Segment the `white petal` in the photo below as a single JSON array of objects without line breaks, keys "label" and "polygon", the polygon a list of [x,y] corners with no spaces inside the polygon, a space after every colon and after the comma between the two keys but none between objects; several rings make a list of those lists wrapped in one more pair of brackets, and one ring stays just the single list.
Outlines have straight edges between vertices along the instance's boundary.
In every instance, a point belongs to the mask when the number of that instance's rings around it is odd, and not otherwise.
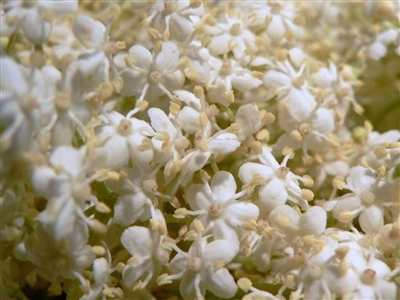
[{"label": "white petal", "polygon": [[325,210],[323,208],[316,206],[314,206],[310,208],[300,217],[299,226],[301,235],[319,235],[323,233],[326,228],[327,215]]},{"label": "white petal", "polygon": [[247,104],[240,106],[236,114],[236,121],[240,126],[240,132],[244,139],[257,131],[261,123],[261,118],[257,106],[253,104]]},{"label": "white petal", "polygon": [[126,248],[131,255],[144,256],[149,255],[152,251],[152,241],[150,232],[148,228],[139,226],[133,226],[128,228],[122,233],[121,240],[122,245]]},{"label": "white petal", "polygon": [[352,211],[358,210],[363,207],[362,206],[360,198],[357,195],[351,194],[350,195],[339,198],[337,203],[333,209],[332,211],[335,218],[339,220],[341,219],[340,214],[343,212],[347,211],[351,212]]},{"label": "white petal", "polygon": [[227,298],[232,298],[236,293],[238,288],[235,282],[233,277],[226,268],[222,268],[217,271],[213,273],[211,277],[207,278],[206,289],[210,290],[212,293],[218,297]]},{"label": "white petal", "polygon": [[51,32],[52,27],[51,23],[42,20],[37,9],[29,9],[27,14],[26,14],[24,19],[22,20],[22,24],[23,30],[27,39],[34,44],[41,44],[46,42]]},{"label": "white petal", "polygon": [[213,203],[212,195],[210,195],[210,193],[207,189],[203,184],[192,184],[188,189],[186,193],[187,197],[187,199],[192,210],[208,210]]},{"label": "white petal", "polygon": [[95,281],[98,284],[104,284],[106,281],[108,277],[110,271],[109,269],[110,267],[107,260],[104,258],[98,258],[97,260],[96,258],[93,264],[93,273]]},{"label": "white petal", "polygon": [[126,226],[130,225],[137,221],[139,218],[144,219],[149,219],[150,215],[149,210],[147,206],[147,197],[143,193],[139,192],[134,194],[126,195],[120,195],[114,207],[114,215],[113,219],[114,223]]},{"label": "white petal", "polygon": [[224,171],[220,171],[215,174],[210,183],[211,189],[213,193],[215,199],[216,199],[220,202],[225,202],[229,200],[235,195],[237,186],[234,178],[232,174],[228,172]]},{"label": "white petal", "polygon": [[257,204],[262,212],[268,212],[280,205],[282,205],[286,203],[288,196],[288,194],[283,183],[280,179],[274,178],[269,181],[266,185],[259,190],[259,199],[256,204]]},{"label": "white petal", "polygon": [[368,46],[366,52],[367,56],[372,59],[374,60],[378,60],[385,56],[387,52],[387,50],[385,46],[382,43],[378,42],[374,42],[374,43]]},{"label": "white petal", "polygon": [[377,233],[384,224],[383,213],[382,209],[375,205],[371,205],[371,206],[367,208],[362,212],[361,213],[359,217],[359,223],[361,228],[365,233],[372,234]]},{"label": "white petal", "polygon": [[214,221],[214,225],[212,229],[213,239],[216,240],[225,240],[230,242],[235,246],[237,251],[239,251],[240,246],[240,242],[239,238],[238,229],[235,227],[230,226],[226,221],[226,220],[219,218]]},{"label": "white petal", "polygon": [[181,127],[185,132],[190,134],[198,132],[202,127],[200,123],[200,113],[196,110],[188,106],[186,106],[179,112],[178,117],[178,121]]},{"label": "white petal", "polygon": [[85,47],[90,48],[100,48],[103,42],[104,36],[106,29],[104,25],[98,21],[93,20],[91,17],[82,14],[78,14],[76,18],[72,27],[73,32],[75,36]]},{"label": "white petal", "polygon": [[173,139],[176,134],[176,130],[177,131],[175,127],[165,113],[165,112],[158,108],[152,108],[148,110],[148,112],[151,122],[152,127],[158,132],[167,131]]},{"label": "white petal", "polygon": [[216,133],[210,140],[208,144],[209,148],[210,151],[215,154],[219,153],[224,154],[226,154],[235,151],[240,145],[240,141],[239,143],[238,138],[235,134],[227,133]]},{"label": "white petal", "polygon": [[286,30],[282,19],[280,16],[273,16],[271,21],[268,25],[267,32],[268,36],[274,41],[277,42],[284,37],[284,34]]},{"label": "white petal", "polygon": [[133,284],[140,279],[144,272],[151,271],[146,269],[145,267],[148,267],[149,264],[145,263],[142,263],[138,265],[126,265],[122,273],[122,278],[125,284],[130,287]]},{"label": "white petal", "polygon": [[283,72],[278,70],[272,69],[265,74],[263,78],[263,82],[266,87],[273,88],[277,88],[285,86],[289,86],[291,85],[291,81],[289,76]]},{"label": "white petal", "polygon": [[239,169],[239,175],[238,175],[241,181],[246,184],[251,182],[253,178],[253,176],[258,174],[259,175],[264,178],[266,178],[270,177],[273,173],[272,169],[269,167],[265,165],[257,163],[249,162],[248,163],[244,163]]},{"label": "white petal", "polygon": [[312,121],[312,129],[318,131],[318,132],[326,135],[330,133],[334,130],[335,126],[334,120],[331,112],[328,110],[324,108],[319,108],[316,112],[315,116]]},{"label": "white petal", "polygon": [[125,96],[134,96],[138,97],[140,96],[147,81],[145,74],[142,74],[136,71],[134,71],[128,68],[125,68],[120,74],[121,79],[122,77],[123,83],[123,87],[120,93]]},{"label": "white petal", "polygon": [[206,246],[203,252],[203,261],[206,266],[210,267],[213,262],[218,261],[222,261],[224,265],[228,263],[236,256],[237,252],[237,247],[232,243],[228,241],[224,240],[215,240]]},{"label": "white petal", "polygon": [[246,92],[259,86],[263,83],[260,79],[255,78],[248,74],[243,74],[245,75],[239,76],[234,75],[230,77],[231,81],[233,87],[242,92]]},{"label": "white petal", "polygon": [[310,115],[316,105],[316,102],[312,95],[307,91],[303,89],[292,88],[289,93],[285,99],[289,105],[288,109],[289,113],[295,120],[300,121],[306,120]]},{"label": "white petal", "polygon": [[174,93],[179,99],[180,100],[186,104],[198,110],[202,109],[201,108],[201,102],[193,93],[183,90],[178,90],[174,91]]},{"label": "white petal", "polygon": [[63,146],[57,148],[51,156],[50,161],[53,166],[60,166],[69,174],[74,177],[78,175],[81,171],[83,163],[84,156],[77,149],[70,146]]},{"label": "white petal", "polygon": [[272,155],[271,150],[271,149],[267,147],[263,147],[262,154],[263,155],[258,155],[259,158],[261,162],[272,168],[274,170],[275,170],[280,167],[280,166],[275,157]]},{"label": "white petal", "polygon": [[385,143],[390,143],[398,141],[400,138],[400,131],[398,130],[390,130],[381,134],[380,134],[376,132],[371,132],[368,138],[370,146],[371,145],[379,145]]},{"label": "white petal", "polygon": [[199,170],[206,164],[208,160],[211,155],[211,152],[207,151],[208,152],[202,152],[201,150],[197,150],[186,155],[184,159],[184,165],[182,169],[181,175],[182,181],[182,185],[186,185],[191,179],[194,173],[195,172]]},{"label": "white petal", "polygon": [[5,56],[1,56],[0,59],[1,69],[0,67],[1,83],[1,88],[9,91],[15,95],[15,96],[20,95],[24,95],[28,89],[28,85],[23,72],[23,67],[10,58]]},{"label": "white petal", "polygon": [[59,188],[54,188],[58,185],[56,179],[57,175],[53,168],[47,167],[39,167],[34,170],[32,177],[32,183],[36,191],[41,195],[47,199],[51,199],[56,197],[61,194]]},{"label": "white petal", "polygon": [[208,45],[208,49],[211,54],[216,56],[225,54],[229,52],[230,51],[229,44],[232,38],[230,34],[226,33],[213,37],[210,44]]},{"label": "white petal", "polygon": [[[180,293],[184,300],[189,300],[196,299],[196,294],[194,285],[196,276],[200,276],[201,275],[193,272],[187,272],[183,277],[180,284],[180,290],[179,288]],[[201,288],[201,293],[204,297],[205,292],[205,288]]]},{"label": "white petal", "polygon": [[132,46],[129,50],[129,55],[133,58],[135,62],[137,67],[143,70],[149,70],[151,66],[153,58],[152,55],[149,50],[144,47],[140,45],[134,45],[136,46]]},{"label": "white petal", "polygon": [[145,121],[139,119],[133,118],[128,119],[132,122],[132,127],[133,129],[136,133],[140,133],[147,136],[151,136],[155,134],[155,133],[152,127]]},{"label": "white petal", "polygon": [[294,65],[295,67],[300,68],[305,58],[304,52],[303,52],[301,48],[298,48],[296,47],[289,50],[289,55],[290,59]]},{"label": "white petal", "polygon": [[162,45],[162,49],[160,53],[158,55],[156,59],[156,63],[157,69],[158,70],[162,73],[169,73],[175,70],[176,70],[178,64],[179,56],[179,52],[178,48],[176,44],[172,42],[163,42]]},{"label": "white petal", "polygon": [[351,168],[350,170],[350,174],[347,178],[346,181],[349,189],[359,195],[364,192],[365,192],[369,191],[372,185],[374,184],[375,180],[374,175],[371,170],[368,169],[364,167],[359,166]]},{"label": "white petal", "polygon": [[253,219],[257,220],[259,215],[259,210],[257,206],[255,204],[247,202],[236,202],[227,206],[224,212],[225,216],[225,219],[235,228],[242,225],[249,219]]},{"label": "white petal", "polygon": [[290,226],[295,226],[295,227],[299,224],[300,218],[299,214],[291,207],[287,205],[281,205],[272,210],[269,215],[269,219],[271,223],[271,225],[275,226],[275,227],[285,229],[284,227],[282,228],[282,224],[278,221],[278,217],[283,216],[287,217],[290,221]]}]

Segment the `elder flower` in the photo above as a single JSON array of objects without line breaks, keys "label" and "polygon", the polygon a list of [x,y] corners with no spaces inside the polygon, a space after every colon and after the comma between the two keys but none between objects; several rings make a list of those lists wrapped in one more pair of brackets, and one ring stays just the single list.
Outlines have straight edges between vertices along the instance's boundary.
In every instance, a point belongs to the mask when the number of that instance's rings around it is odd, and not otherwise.
[{"label": "elder flower", "polygon": [[214,239],[223,239],[228,240],[232,243],[238,245],[239,243],[239,229],[250,219],[258,219],[259,210],[257,206],[248,202],[237,201],[238,198],[245,194],[245,192],[236,193],[236,184],[233,175],[224,171],[219,171],[212,178],[210,184],[205,181],[204,184],[195,184],[188,187],[187,196],[190,207],[195,211],[192,213],[200,215],[195,219],[206,225],[205,234],[211,229]]},{"label": "elder flower", "polygon": [[179,54],[179,50],[176,44],[172,42],[164,42],[158,47],[161,49],[155,49],[153,55],[145,48],[137,44],[129,49],[129,56],[124,57],[127,67],[120,74],[124,82],[121,92],[122,95],[130,96],[134,95],[140,100],[145,99],[151,101],[155,101],[163,92],[172,99],[171,91],[182,87],[184,79],[182,71],[178,70]]},{"label": "elder flower", "polygon": [[251,189],[257,185],[261,185],[258,193],[259,197],[257,201],[255,202],[262,212],[261,215],[268,213],[276,207],[285,204],[288,199],[301,206],[302,209],[307,209],[308,205],[307,200],[311,200],[312,196],[309,190],[301,189],[299,186],[299,181],[305,181],[305,179],[292,173],[286,165],[287,162],[291,155],[291,154],[286,155],[280,166],[272,154],[270,149],[264,146],[261,153],[258,156],[261,163],[246,162],[239,168],[239,178]]},{"label": "elder flower", "polygon": [[236,247],[228,241],[224,240],[218,240],[208,243],[207,237],[199,238],[191,245],[188,252],[186,253],[175,247],[178,253],[170,262],[170,268],[173,275],[161,275],[158,280],[159,284],[165,284],[170,282],[175,279],[181,278],[180,288],[180,292],[184,299],[195,299],[200,300],[204,299],[206,290],[210,291],[216,296],[223,298],[230,298],[236,293],[237,287],[232,276],[224,266],[233,259],[237,252]]}]

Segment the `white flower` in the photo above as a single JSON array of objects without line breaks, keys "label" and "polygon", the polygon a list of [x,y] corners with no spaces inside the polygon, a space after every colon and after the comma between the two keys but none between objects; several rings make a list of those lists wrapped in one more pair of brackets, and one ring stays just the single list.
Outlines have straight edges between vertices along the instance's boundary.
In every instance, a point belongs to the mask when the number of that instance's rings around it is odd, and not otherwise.
[{"label": "white flower", "polygon": [[301,28],[295,24],[296,12],[295,14],[296,9],[294,7],[297,3],[285,2],[281,1],[273,3],[265,8],[267,12],[266,16],[270,18],[270,20],[266,29],[266,32],[268,36],[273,42],[280,43],[287,39],[289,40],[300,37],[302,34]]},{"label": "white flower", "polygon": [[170,0],[163,2],[161,1],[154,4],[150,10],[147,20],[151,20],[152,27],[165,34],[165,33],[172,39],[182,42],[188,39],[193,32],[194,31],[193,16],[197,16],[204,13],[204,9],[201,3],[196,8],[189,0],[181,1]]},{"label": "white flower", "polygon": [[335,142],[328,136],[335,128],[335,123],[331,112],[323,107],[318,108],[316,107],[311,113],[309,117],[298,122],[292,122],[285,120],[282,127],[286,129],[287,133],[283,134],[278,140],[274,150],[279,153],[284,147],[289,146],[295,149],[302,148],[304,157],[308,157],[307,150],[319,150]]},{"label": "white flower", "polygon": [[365,51],[367,57],[372,59],[375,60],[379,60],[386,55],[387,51],[387,46],[392,43],[396,43],[397,42],[396,46],[398,47],[398,42],[400,35],[400,31],[393,29],[388,29],[384,31],[380,33],[379,33],[374,42],[366,47]]},{"label": "white flower", "polygon": [[249,48],[250,49],[255,48],[255,37],[253,33],[246,29],[246,25],[244,24],[242,20],[233,18],[226,17],[226,23],[218,23],[213,30],[219,32],[213,36],[210,43],[207,47],[211,54],[215,56],[227,54],[230,51],[232,51],[236,59],[241,59],[245,54],[246,49]]},{"label": "white flower", "polygon": [[181,173],[181,184],[186,185],[191,179],[194,173],[202,168],[208,161],[212,154],[227,154],[236,150],[240,146],[240,142],[235,134],[224,131],[219,131],[209,138],[207,138],[201,133],[195,138],[195,142],[198,148],[198,149],[186,154],[186,155],[183,159],[183,165]]},{"label": "white flower", "polygon": [[138,220],[145,221],[151,217],[152,211],[154,211],[153,200],[156,192],[151,190],[152,186],[152,183],[155,183],[153,174],[149,174],[138,168],[126,168],[127,174],[127,178],[118,182],[115,182],[111,180],[107,181],[108,187],[119,194],[117,201],[114,206],[114,211],[113,222],[120,225],[125,226],[132,224]]},{"label": "white flower", "polygon": [[262,122],[261,116],[259,111],[256,105],[251,103],[240,106],[236,113],[235,121],[240,127],[237,133],[238,137],[240,141],[252,140],[252,135],[256,133],[264,126],[264,122]]},{"label": "white flower", "polygon": [[145,48],[137,44],[129,49],[129,56],[126,57],[127,67],[120,74],[124,82],[124,85],[120,93],[127,96],[135,96],[140,100],[145,99],[149,101],[155,101],[163,91],[172,99],[171,91],[182,87],[184,79],[183,73],[178,69],[179,55],[179,50],[176,44],[172,42],[163,42],[160,51],[155,50],[153,55]]},{"label": "white flower", "polygon": [[129,227],[122,233],[121,240],[122,244],[132,256],[125,267],[122,274],[122,278],[127,287],[138,289],[142,289],[149,283],[152,278],[159,275],[163,264],[167,263],[169,257],[170,251],[167,245],[163,245],[164,236],[162,236],[157,232],[141,226],[132,226],[134,227]]},{"label": "white flower", "polygon": [[187,59],[188,65],[184,70],[186,77],[196,83],[200,83],[204,84],[208,80],[209,76],[210,68],[208,61],[210,56],[208,51],[199,41],[193,41],[187,45],[183,50],[182,56],[184,60]]},{"label": "white flower", "polygon": [[96,136],[105,143],[95,149],[99,165],[108,168],[119,169],[126,165],[131,158],[133,164],[140,169],[145,170],[149,168],[149,164],[153,158],[153,151],[151,143],[148,137],[155,134],[152,128],[147,122],[131,117],[135,113],[140,109],[134,109],[125,117],[119,113],[114,111],[108,113],[103,117],[107,123],[95,128]]},{"label": "white flower", "polygon": [[183,135],[181,129],[177,126],[175,118],[170,115],[170,119],[160,108],[151,108],[148,112],[151,124],[156,133],[152,139],[152,141],[154,148],[154,157],[153,161],[164,166],[164,176],[167,183],[171,181],[179,170],[177,167],[180,163],[185,154],[185,148],[189,146],[189,142]]},{"label": "white flower", "polygon": [[304,69],[304,64],[297,72],[289,61],[285,61],[283,62],[276,62],[277,68],[266,72],[263,78],[264,85],[267,87],[275,90],[278,96],[280,112],[280,120],[281,124],[290,126],[290,121],[295,122],[307,119],[311,114],[317,104],[315,99],[310,92],[308,83],[305,80],[302,74]]},{"label": "white flower", "polygon": [[[60,72],[53,67],[48,66],[41,69],[33,69],[31,72],[27,69],[23,67],[7,56],[0,57],[1,70],[0,111],[0,124],[4,129],[1,136],[2,166],[2,171],[6,172],[10,168],[17,162],[22,151],[37,151],[37,144],[45,128],[51,120],[52,115],[54,111],[53,99],[57,84],[60,77]],[[34,141],[34,134],[38,136],[38,141]]]},{"label": "white flower", "polygon": [[254,77],[250,71],[242,66],[238,61],[230,59],[224,59],[222,60],[211,56],[209,63],[211,68],[209,77],[206,85],[209,97],[211,102],[218,103],[227,106],[231,104],[234,100],[232,89],[233,87],[242,92],[246,92],[256,88],[262,84],[261,80]]},{"label": "white flower", "polygon": [[255,203],[260,209],[262,217],[266,213],[268,213],[276,207],[285,204],[287,200],[292,201],[301,206],[302,209],[306,209],[308,205],[307,201],[303,198],[303,191],[299,186],[298,180],[302,180],[302,178],[290,172],[288,167],[286,167],[286,163],[290,156],[290,154],[286,156],[281,165],[279,165],[271,153],[269,148],[263,147],[263,152],[257,156],[262,164],[250,162],[244,163],[239,170],[239,177],[243,183],[252,185],[254,180],[258,180],[256,185],[261,185],[257,195],[259,195],[258,199]]},{"label": "white flower", "polygon": [[110,267],[109,263],[106,258],[101,257],[94,260],[93,265],[93,270],[94,284],[90,286],[90,290],[89,293],[85,293],[79,300],[95,300],[99,298],[99,297],[105,290],[108,286],[107,281],[111,272],[114,271]]},{"label": "white flower", "polygon": [[78,14],[75,19],[74,23],[72,27],[72,30],[75,36],[86,48],[90,49],[94,48],[95,49],[100,49],[104,41],[105,36],[106,32],[106,28],[101,22],[93,20],[93,19],[87,16],[82,14]]},{"label": "white flower", "polygon": [[86,153],[86,148],[84,147],[78,150],[70,146],[63,146],[56,149],[49,159],[51,166],[40,166],[34,169],[32,177],[32,182],[34,187],[38,193],[47,199],[46,209],[39,214],[38,218],[54,236],[53,239],[60,241],[67,235],[71,233],[79,217],[90,226],[97,226],[94,220],[88,218],[84,215],[83,210],[88,202],[92,204],[97,204],[97,199],[91,194],[90,183],[96,179],[96,175],[89,177],[87,173],[90,166],[90,162]]},{"label": "white flower", "polygon": [[170,262],[170,267],[172,275],[159,277],[159,282],[168,284],[171,280],[181,278],[180,289],[180,293],[184,299],[195,299],[199,300],[203,299],[207,289],[211,291],[215,296],[225,298],[230,298],[235,295],[237,288],[233,277],[224,266],[233,259],[237,252],[236,247],[226,240],[217,240],[207,244],[207,237],[195,240],[187,253],[180,251],[177,254]]},{"label": "white flower", "polygon": [[333,216],[340,221],[346,223],[351,222],[358,214],[361,229],[367,233],[376,233],[384,224],[383,213],[383,207],[385,203],[391,200],[391,194],[393,190],[392,185],[387,182],[381,181],[379,177],[375,178],[374,173],[370,170],[360,166],[350,169],[349,174],[346,180],[347,184],[343,186],[353,192],[337,198],[337,202],[333,210]]},{"label": "white flower", "polygon": [[38,267],[40,275],[51,282],[56,282],[59,280],[58,275],[70,279],[78,279],[85,290],[88,290],[88,284],[81,274],[82,271],[93,263],[95,256],[91,250],[90,246],[87,244],[89,236],[86,224],[81,221],[76,221],[72,231],[61,240],[55,239],[52,233],[48,231],[52,229],[41,222],[38,223],[34,234],[26,235],[24,241],[24,245],[26,253],[26,257]]},{"label": "white flower", "polygon": [[214,239],[225,239],[238,246],[239,244],[239,229],[250,219],[258,219],[259,210],[257,206],[249,202],[235,201],[246,192],[236,193],[236,184],[233,175],[224,171],[219,171],[212,178],[209,185],[207,181],[203,184],[194,184],[189,187],[186,193],[190,207],[198,214],[197,220],[200,220],[206,227],[205,233],[211,229]]},{"label": "white flower", "polygon": [[23,1],[10,0],[5,2],[2,6],[2,8],[5,13],[0,15],[0,28],[1,36],[9,36],[20,28],[22,28],[27,39],[35,45],[45,43],[49,37],[52,29],[52,22],[46,21],[44,17],[46,12],[53,12],[57,16],[61,16],[76,11],[78,7],[78,1],[74,0],[70,1],[45,1],[41,0],[37,1],[30,1],[33,3],[26,7],[23,5]]}]

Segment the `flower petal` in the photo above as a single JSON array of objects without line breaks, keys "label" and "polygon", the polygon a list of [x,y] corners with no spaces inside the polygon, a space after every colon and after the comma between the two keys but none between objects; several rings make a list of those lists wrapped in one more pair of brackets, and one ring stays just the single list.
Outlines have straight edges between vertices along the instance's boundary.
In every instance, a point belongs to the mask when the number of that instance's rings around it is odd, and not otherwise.
[{"label": "flower petal", "polygon": [[131,255],[144,256],[148,255],[151,251],[152,245],[152,241],[150,232],[148,228],[139,226],[133,226],[128,228],[122,233],[121,240],[122,245],[126,248]]},{"label": "flower petal", "polygon": [[196,210],[208,210],[211,205],[213,202],[212,197],[206,187],[202,184],[194,184],[190,186],[189,187],[186,194],[191,209]]},{"label": "flower petal", "polygon": [[176,134],[176,130],[177,131],[175,127],[172,123],[171,121],[165,113],[165,112],[158,108],[152,108],[148,110],[148,114],[150,118],[152,127],[158,132],[160,132],[164,131],[168,132],[172,139]]},{"label": "flower petal", "polygon": [[232,174],[228,172],[224,171],[220,171],[215,174],[210,183],[210,186],[213,193],[214,198],[219,202],[225,202],[229,200],[235,195],[237,186],[234,178]]},{"label": "flower petal", "polygon": [[152,55],[149,50],[144,47],[140,45],[135,45],[129,49],[129,54],[135,61],[137,67],[143,70],[149,70],[151,66],[153,60]]},{"label": "flower petal", "polygon": [[359,166],[351,168],[350,171],[350,175],[348,176],[346,181],[349,189],[355,193],[360,195],[361,193],[369,191],[371,186],[374,184],[375,180],[373,172],[367,168]]},{"label": "flower petal", "polygon": [[231,225],[235,227],[240,226],[244,223],[249,219],[253,219],[257,220],[259,215],[259,210],[257,206],[255,204],[247,202],[236,202],[227,206],[224,212],[226,219],[229,223]]},{"label": "flower petal", "polygon": [[257,163],[249,162],[248,163],[244,163],[239,169],[239,175],[238,175],[241,181],[246,184],[251,182],[253,178],[254,175],[258,175],[264,178],[266,178],[270,177],[273,173],[272,169],[269,167],[265,165]]},{"label": "flower petal", "polygon": [[206,289],[211,291],[215,296],[223,298],[232,298],[237,292],[238,288],[232,276],[226,268],[221,268],[212,274],[212,276],[208,277],[206,283]]},{"label": "flower petal", "polygon": [[177,68],[179,57],[179,50],[176,44],[172,42],[163,42],[162,45],[162,49],[158,55],[156,59],[156,62],[157,70],[161,72],[162,73],[169,73],[173,71]]},{"label": "flower petal", "polygon": [[371,205],[371,206],[367,208],[360,214],[359,219],[359,223],[361,228],[364,232],[368,234],[372,234],[377,233],[384,224],[383,213],[382,209],[375,205]]},{"label": "flower petal", "polygon": [[211,264],[216,261],[221,261],[224,265],[228,263],[236,256],[237,252],[237,247],[232,243],[226,240],[215,240],[207,245],[203,251],[203,264],[207,265]]}]

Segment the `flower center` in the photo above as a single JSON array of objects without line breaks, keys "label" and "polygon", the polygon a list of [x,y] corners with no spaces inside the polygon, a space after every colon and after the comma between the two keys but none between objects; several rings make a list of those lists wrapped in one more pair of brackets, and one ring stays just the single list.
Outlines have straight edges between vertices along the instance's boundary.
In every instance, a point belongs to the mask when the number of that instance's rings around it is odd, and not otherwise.
[{"label": "flower center", "polygon": [[278,178],[283,180],[287,178],[286,177],[289,172],[289,168],[285,166],[281,166],[275,170],[275,174]]},{"label": "flower center", "polygon": [[300,89],[304,83],[304,78],[300,77],[296,77],[298,78],[294,78],[292,81],[292,84],[295,88]]},{"label": "flower center", "polygon": [[230,64],[228,63],[224,63],[221,67],[219,73],[222,76],[227,76],[231,74],[232,73],[232,69]]},{"label": "flower center", "polygon": [[191,257],[187,262],[186,266],[187,270],[192,271],[198,272],[201,268],[202,261],[200,257],[194,256],[196,257]]},{"label": "flower center", "polygon": [[307,123],[303,123],[301,124],[300,124],[298,128],[300,133],[302,134],[300,135],[306,136],[310,134],[311,130],[311,125]]},{"label": "flower center", "polygon": [[155,71],[151,73],[149,77],[152,82],[156,83],[160,83],[160,82],[162,78],[162,74],[158,71]]},{"label": "flower center", "polygon": [[372,286],[373,285],[375,285],[376,281],[376,272],[374,270],[370,269],[366,269],[361,276],[361,280],[364,284]]},{"label": "flower center", "polygon": [[369,192],[364,192],[361,196],[362,203],[367,206],[371,205],[373,204],[375,199],[375,195],[373,193]]},{"label": "flower center", "polygon": [[132,129],[132,122],[126,119],[122,119],[119,124],[117,129],[118,133],[125,136],[126,135],[130,134]]},{"label": "flower center", "polygon": [[221,205],[222,204],[215,203],[213,204],[209,207],[209,210],[211,214],[212,215],[216,217],[218,216],[222,213],[222,209],[223,209]]}]

